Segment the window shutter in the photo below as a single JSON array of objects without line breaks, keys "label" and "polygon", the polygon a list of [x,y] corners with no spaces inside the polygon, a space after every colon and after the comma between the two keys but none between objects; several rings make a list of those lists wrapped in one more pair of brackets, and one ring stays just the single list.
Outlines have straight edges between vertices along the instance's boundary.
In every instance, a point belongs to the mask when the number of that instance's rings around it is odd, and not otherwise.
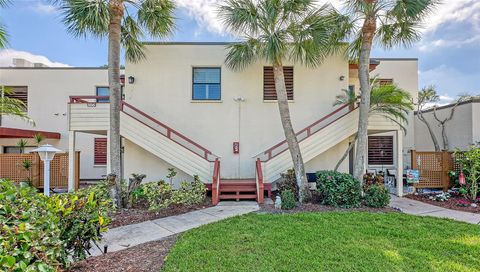
[{"label": "window shutter", "polygon": [[28,107],[28,87],[26,86],[7,86],[6,88],[10,89],[12,93],[10,94],[5,94],[5,98],[6,97],[12,98],[20,100],[24,103],[26,108],[25,111]]},{"label": "window shutter", "polygon": [[378,82],[379,86],[392,85],[393,83],[393,79],[377,79],[377,84]]},{"label": "window shutter", "polygon": [[[275,84],[273,71],[273,67],[269,66],[264,67],[264,89],[263,100],[276,100],[277,98],[275,87]],[[284,67],[283,66],[285,83],[287,91],[288,100],[293,100],[294,96],[293,95],[293,66],[288,66]]]},{"label": "window shutter", "polygon": [[368,136],[368,165],[393,165],[393,136]]},{"label": "window shutter", "polygon": [[106,165],[107,161],[107,138],[94,138],[94,164],[97,165]]}]

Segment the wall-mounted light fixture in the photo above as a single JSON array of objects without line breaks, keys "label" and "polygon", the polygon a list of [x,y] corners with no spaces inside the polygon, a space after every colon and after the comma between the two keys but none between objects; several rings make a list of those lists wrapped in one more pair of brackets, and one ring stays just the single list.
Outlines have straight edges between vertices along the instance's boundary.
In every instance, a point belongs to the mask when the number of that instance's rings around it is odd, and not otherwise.
[{"label": "wall-mounted light fixture", "polygon": [[345,78],[345,76],[341,75],[339,78],[340,81],[343,81]]},{"label": "wall-mounted light fixture", "polygon": [[133,76],[129,76],[128,78],[128,82],[129,84],[133,84],[135,82],[135,78]]}]

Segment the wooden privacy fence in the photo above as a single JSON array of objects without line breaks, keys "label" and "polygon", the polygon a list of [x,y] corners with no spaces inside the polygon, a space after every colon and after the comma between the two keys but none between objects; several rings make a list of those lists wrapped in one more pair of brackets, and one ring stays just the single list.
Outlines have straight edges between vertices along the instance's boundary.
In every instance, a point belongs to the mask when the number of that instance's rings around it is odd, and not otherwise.
[{"label": "wooden privacy fence", "polygon": [[[34,187],[39,188],[43,188],[44,165],[37,153],[32,153],[28,154],[0,154],[0,178],[9,179],[18,182],[24,181],[29,179]],[[68,153],[58,153],[51,162],[50,181],[50,188],[68,188],[68,169],[69,165],[68,160]],[[78,150],[75,154],[75,164],[74,168],[75,176],[75,190],[79,189],[80,169],[80,153]],[[30,167],[28,170],[24,167],[25,162],[30,162]]]},{"label": "wooden privacy fence", "polygon": [[452,170],[458,171],[460,166],[456,163],[455,154],[447,151],[439,152],[418,152],[412,149],[411,154],[412,169],[416,169],[419,170],[419,183],[414,184],[414,188],[442,188],[445,192],[450,187],[450,180],[448,172]]}]

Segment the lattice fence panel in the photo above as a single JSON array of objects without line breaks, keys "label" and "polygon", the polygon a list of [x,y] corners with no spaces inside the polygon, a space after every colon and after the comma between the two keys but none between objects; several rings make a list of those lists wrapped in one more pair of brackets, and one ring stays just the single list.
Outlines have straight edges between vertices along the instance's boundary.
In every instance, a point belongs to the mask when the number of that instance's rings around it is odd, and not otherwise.
[{"label": "lattice fence panel", "polygon": [[412,169],[419,169],[419,183],[414,185],[417,188],[444,188],[448,187],[449,181],[448,172],[451,168],[451,154],[447,152],[420,152],[412,151]]},{"label": "lattice fence panel", "polygon": [[[44,165],[37,154],[0,154],[0,178],[6,178],[18,182],[23,181],[30,177],[34,186],[38,188],[43,188],[44,184],[43,177],[44,169]],[[50,188],[68,188],[68,153],[57,153],[49,165],[51,166],[50,173]],[[75,166],[76,187],[78,188],[79,180],[79,152],[76,152],[76,158],[77,162]],[[29,160],[33,163],[30,172],[25,170],[22,166],[23,160]]]}]

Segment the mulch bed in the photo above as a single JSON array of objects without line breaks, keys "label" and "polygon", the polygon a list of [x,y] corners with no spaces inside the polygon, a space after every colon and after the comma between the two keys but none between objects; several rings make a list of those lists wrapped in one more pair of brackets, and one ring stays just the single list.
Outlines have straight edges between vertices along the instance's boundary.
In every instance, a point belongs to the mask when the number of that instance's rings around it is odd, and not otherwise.
[{"label": "mulch bed", "polygon": [[163,265],[165,259],[170,249],[175,243],[177,236],[174,235],[162,240],[150,242],[132,247],[127,249],[98,256],[89,258],[85,260],[74,264],[72,268],[68,271],[75,272],[136,272],[159,271]]},{"label": "mulch bed", "polygon": [[405,197],[415,200],[441,207],[448,209],[456,210],[474,213],[480,213],[480,203],[477,203],[478,207],[466,206],[462,206],[458,204],[459,201],[463,201],[467,200],[463,197],[458,195],[451,195],[451,198],[446,201],[438,201],[430,199],[428,198],[433,195],[431,194],[420,194],[416,195],[412,194],[410,194]]},{"label": "mulch bed", "polygon": [[149,211],[145,205],[141,203],[137,205],[131,209],[123,209],[117,212],[112,216],[112,220],[110,224],[109,223],[109,228],[113,228],[142,222],[161,218],[169,216],[177,215],[196,210],[206,208],[212,206],[211,202],[211,198],[207,197],[204,202],[193,206],[175,205],[170,206],[166,209],[155,212]]}]

